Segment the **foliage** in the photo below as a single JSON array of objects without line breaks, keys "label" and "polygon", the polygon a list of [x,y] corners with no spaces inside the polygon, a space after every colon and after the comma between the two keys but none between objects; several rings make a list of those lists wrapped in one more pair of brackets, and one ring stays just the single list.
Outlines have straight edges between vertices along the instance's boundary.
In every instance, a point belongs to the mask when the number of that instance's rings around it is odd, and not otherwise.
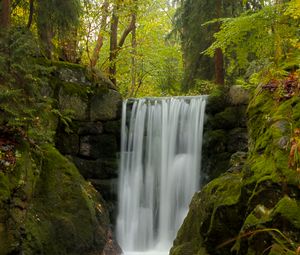
[{"label": "foliage", "polygon": [[[137,25],[136,32],[136,44],[135,49],[132,43],[132,35],[128,36],[122,48],[118,50],[118,56],[115,61],[118,71],[116,77],[118,81],[118,88],[124,97],[133,97],[151,95],[153,96],[177,94],[180,88],[182,73],[182,59],[179,41],[174,38],[167,38],[168,33],[172,30],[172,17],[175,10],[170,4],[165,1],[160,0],[156,1],[142,1],[138,0],[136,4]],[[89,64],[92,50],[96,42],[97,35],[101,25],[101,18],[104,14],[98,11],[101,7],[100,3],[91,1],[85,1],[88,3],[85,7],[85,15],[82,21],[84,25],[81,29],[87,29],[81,32],[82,35],[87,35],[87,37],[83,37],[80,46],[83,53],[82,58],[83,64]],[[96,68],[101,69],[107,74],[110,66],[109,57],[110,46],[109,35],[110,35],[108,22],[105,30],[103,32],[104,39],[98,62]],[[118,10],[119,18],[119,23],[118,38],[120,38],[130,19],[130,15],[134,6],[132,1],[124,1]],[[132,62],[134,58],[134,67]],[[134,76],[135,82],[132,81]]]},{"label": "foliage", "polygon": [[197,79],[204,80],[214,80],[215,72],[214,60],[201,53],[212,44],[214,39],[213,34],[219,30],[219,25],[217,22],[213,23],[207,23],[208,21],[221,18],[222,17],[230,17],[238,15],[243,9],[240,1],[219,1],[215,0],[211,1],[201,0],[184,0],[182,5],[178,8],[174,18],[175,28],[181,39],[184,62],[184,76],[183,89],[186,90],[194,86]]},{"label": "foliage", "polygon": [[[120,89],[126,97],[132,97],[150,95],[162,96],[163,95],[172,95],[177,94],[180,88],[182,73],[182,60],[179,43],[175,40],[166,38],[167,33],[172,29],[170,17],[174,10],[170,9],[165,5],[156,3],[153,3],[144,10],[139,10],[144,14],[140,14],[140,22],[137,31],[137,48],[135,53],[133,56],[132,51],[121,52],[120,56],[119,65],[120,70],[118,75],[120,82]],[[131,77],[130,76],[130,66],[126,65],[130,60],[131,57],[135,57],[136,61],[136,73],[137,83],[135,87],[129,86]]]},{"label": "foliage", "polygon": [[266,77],[266,73],[272,73],[274,69],[281,72],[285,69],[290,69],[299,64],[299,58],[300,54],[299,47],[299,25],[300,23],[298,6],[299,2],[294,0],[284,4],[273,4],[265,5],[261,10],[250,10],[235,18],[222,19],[222,23],[221,30],[214,35],[216,41],[204,52],[212,57],[216,48],[221,48],[229,61],[227,72],[230,75],[245,74],[249,77],[258,72],[252,67],[258,64],[262,66],[258,79]]},{"label": "foliage", "polygon": [[46,116],[51,108],[51,100],[41,95],[41,88],[47,83],[46,74],[50,73],[51,69],[38,64],[35,57],[39,51],[36,46],[36,40],[29,31],[22,29],[16,28],[1,37],[0,44],[0,92],[0,122],[1,126],[20,128],[26,132],[26,136],[33,138],[37,141],[51,139],[52,134],[47,132],[46,126],[48,125]]},{"label": "foliage", "polygon": [[[38,33],[44,49],[44,53],[48,58],[52,58],[53,50],[53,45],[54,41],[59,41],[58,49],[63,49],[65,45],[63,44],[70,44],[73,40],[75,49],[77,45],[76,35],[76,31],[79,24],[79,19],[81,7],[80,0],[66,0],[62,1],[58,0],[51,1],[45,0],[37,0],[36,17],[36,21]],[[68,42],[64,42],[65,39]],[[60,55],[60,52],[56,53]]]},{"label": "foliage", "polygon": [[274,241],[274,243],[266,249],[264,250],[263,254],[268,254],[265,252],[271,251],[271,253],[286,255],[298,254],[297,250],[300,247],[291,240],[283,233],[278,229],[274,228],[262,228],[260,229],[256,229],[251,231],[243,232],[245,233],[240,233],[238,237],[230,239],[223,243],[217,246],[217,250],[233,242],[239,241],[239,240],[244,238],[250,240],[257,235],[260,235],[261,233],[265,233],[269,234]]},{"label": "foliage", "polygon": [[201,94],[202,95],[206,95],[215,93],[215,91],[218,91],[218,85],[213,82],[212,82],[208,80],[204,80],[196,79],[194,87],[190,89],[187,93],[189,95],[197,95]]}]

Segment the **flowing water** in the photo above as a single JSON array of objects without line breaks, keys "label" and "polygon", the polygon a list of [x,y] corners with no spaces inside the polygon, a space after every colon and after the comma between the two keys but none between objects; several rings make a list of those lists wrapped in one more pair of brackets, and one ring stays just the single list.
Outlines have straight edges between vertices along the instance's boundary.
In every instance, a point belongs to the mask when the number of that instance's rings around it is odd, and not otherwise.
[{"label": "flowing water", "polygon": [[126,255],[167,255],[178,230],[188,210],[189,203],[194,193],[199,187],[202,138],[206,96],[198,97],[164,98],[137,99],[123,102],[122,124],[121,155],[119,186],[119,212],[117,220],[117,238]]}]

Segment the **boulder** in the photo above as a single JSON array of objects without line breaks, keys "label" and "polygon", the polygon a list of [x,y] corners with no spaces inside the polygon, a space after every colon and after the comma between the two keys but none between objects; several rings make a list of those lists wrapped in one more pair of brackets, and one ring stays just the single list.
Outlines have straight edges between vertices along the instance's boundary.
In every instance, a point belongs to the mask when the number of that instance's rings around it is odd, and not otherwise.
[{"label": "boulder", "polygon": [[250,94],[249,90],[248,90],[243,87],[239,85],[232,85],[229,90],[229,94],[230,102],[234,105],[247,105],[249,102],[250,98]]},{"label": "boulder", "polygon": [[[90,183],[86,182],[73,164],[50,145],[42,145],[41,151],[31,150],[28,144],[18,147],[19,154],[15,168],[10,172],[0,173],[0,177],[9,181],[10,185],[6,187],[0,185],[1,192],[0,201],[0,255],[12,254],[81,255],[101,254],[109,241],[114,239],[108,235],[110,231],[110,224],[105,202]],[[8,194],[7,200],[2,196]],[[116,249],[114,254],[119,254]]]}]

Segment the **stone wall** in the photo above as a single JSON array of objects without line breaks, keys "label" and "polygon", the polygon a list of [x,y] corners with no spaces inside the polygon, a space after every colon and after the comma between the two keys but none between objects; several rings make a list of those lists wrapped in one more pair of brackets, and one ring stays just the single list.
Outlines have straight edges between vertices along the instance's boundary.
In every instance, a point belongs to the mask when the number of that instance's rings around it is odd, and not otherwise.
[{"label": "stone wall", "polygon": [[57,89],[59,107],[62,113],[70,116],[64,119],[62,117],[59,123],[56,138],[56,146],[62,154],[68,156],[75,164],[84,178],[92,183],[101,194],[106,201],[110,212],[112,221],[114,221],[116,210],[117,192],[118,161],[120,138],[120,125],[122,98],[120,94],[114,89],[114,85],[98,73],[98,83],[88,81],[86,72],[82,69],[77,69],[65,67],[58,68],[59,83],[63,84]]},{"label": "stone wall", "polygon": [[207,103],[206,112],[207,116],[204,128],[203,148],[202,157],[202,183],[204,184],[217,177],[231,167],[240,168],[242,167],[242,161],[246,158],[248,142],[246,119],[246,110],[249,98],[248,92],[240,86],[233,86],[228,90],[223,88],[210,95]]}]

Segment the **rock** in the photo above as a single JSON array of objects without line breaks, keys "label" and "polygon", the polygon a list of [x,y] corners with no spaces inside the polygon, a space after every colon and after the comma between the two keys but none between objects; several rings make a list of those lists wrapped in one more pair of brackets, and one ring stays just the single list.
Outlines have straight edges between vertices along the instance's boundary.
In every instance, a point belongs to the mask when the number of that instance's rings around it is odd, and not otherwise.
[{"label": "rock", "polygon": [[62,135],[61,133],[56,139],[56,145],[57,147],[60,151],[62,153],[65,155],[76,155],[79,151],[79,136],[76,134],[66,134]]},{"label": "rock", "polygon": [[99,121],[95,122],[83,122],[79,123],[79,127],[77,132],[78,132],[79,135],[98,135],[103,133],[103,124]]},{"label": "rock", "polygon": [[79,155],[85,157],[91,158],[92,159],[96,159],[100,158],[104,159],[109,158],[115,158],[116,156],[117,148],[118,148],[115,136],[103,134],[104,135],[90,136],[82,136],[80,139],[80,148]]},{"label": "rock", "polygon": [[233,167],[239,166],[244,164],[246,159],[247,159],[247,152],[241,151],[239,151],[231,155],[230,162],[230,166]]},{"label": "rock", "polygon": [[229,92],[230,102],[234,105],[247,105],[249,102],[250,97],[250,93],[249,90],[248,90],[243,87],[239,85],[233,85],[232,87],[231,85]]},{"label": "rock", "polygon": [[20,155],[13,176],[8,173],[4,176],[10,180],[10,191],[10,205],[0,197],[0,254],[38,254],[51,255],[55,254],[68,255],[80,255],[101,254],[106,246],[107,240],[111,240],[117,246],[116,242],[110,234],[110,224],[105,202],[92,186],[82,178],[75,166],[50,145],[41,145],[40,151],[34,150],[27,144],[19,147]]},{"label": "rock", "polygon": [[231,172],[240,172],[242,169],[246,161],[247,157],[247,152],[241,151],[239,151],[231,155],[230,162],[230,168],[226,171]]},{"label": "rock", "polygon": [[118,185],[118,180],[117,178],[115,179],[104,180],[94,179],[89,179],[89,180],[93,185],[102,195],[105,200],[112,201],[117,201]]},{"label": "rock", "polygon": [[122,99],[119,93],[113,90],[109,89],[107,93],[98,94],[94,95],[91,99],[91,113],[90,111],[91,116],[90,116],[92,121],[93,121],[116,120],[120,115],[120,111],[121,107]]},{"label": "rock", "polygon": [[239,151],[247,151],[248,149],[248,136],[247,129],[245,128],[236,128],[229,131],[228,138],[227,151],[233,153]]},{"label": "rock", "polygon": [[104,126],[104,130],[106,133],[120,135],[121,131],[121,121],[119,120],[115,121],[109,121],[105,122]]},{"label": "rock", "polygon": [[193,254],[209,254],[214,255],[237,254],[285,254],[286,244],[293,254],[298,248],[300,232],[300,204],[299,193],[300,181],[299,168],[300,160],[296,158],[298,164],[294,166],[289,165],[290,155],[290,147],[284,148],[292,134],[291,126],[295,128],[299,126],[300,120],[300,100],[298,96],[282,101],[278,101],[275,95],[268,91],[258,88],[255,92],[255,96],[251,101],[248,108],[248,128],[250,140],[247,159],[243,163],[246,153],[235,153],[231,158],[231,164],[235,167],[243,167],[238,169],[232,169],[210,182],[199,192],[195,194],[190,205],[189,212],[175,239],[170,255],[183,255],[187,246]]},{"label": "rock", "polygon": [[107,234],[108,238],[108,239],[103,251],[101,255],[119,255],[123,254],[123,252],[120,246],[113,240],[111,231]]},{"label": "rock", "polygon": [[228,99],[227,92],[224,91],[223,87],[214,92],[213,94],[209,95],[206,107],[206,113],[209,114],[215,114],[222,111],[223,110],[228,106]]},{"label": "rock", "polygon": [[88,105],[86,99],[85,100],[82,96],[75,94],[70,94],[67,92],[62,88],[61,87],[59,94],[59,101],[60,109],[62,112],[62,114],[69,114],[67,115],[72,116],[73,119],[80,120],[85,120],[88,118],[87,111]]},{"label": "rock", "polygon": [[213,129],[217,128],[230,129],[238,127],[246,127],[246,114],[245,116],[246,107],[242,106],[238,106],[240,107],[227,107],[223,112],[217,113],[211,121],[211,125]]},{"label": "rock", "polygon": [[105,179],[116,178],[118,175],[118,164],[117,160],[113,158],[109,159],[99,159],[93,160],[85,159],[74,156],[72,158],[76,166],[85,179]]},{"label": "rock", "polygon": [[65,82],[74,83],[80,84],[88,86],[91,85],[91,84],[86,77],[85,70],[85,69],[83,66],[74,64],[67,64],[65,61],[66,65],[64,67],[61,63],[58,69],[58,78],[63,81]]}]

